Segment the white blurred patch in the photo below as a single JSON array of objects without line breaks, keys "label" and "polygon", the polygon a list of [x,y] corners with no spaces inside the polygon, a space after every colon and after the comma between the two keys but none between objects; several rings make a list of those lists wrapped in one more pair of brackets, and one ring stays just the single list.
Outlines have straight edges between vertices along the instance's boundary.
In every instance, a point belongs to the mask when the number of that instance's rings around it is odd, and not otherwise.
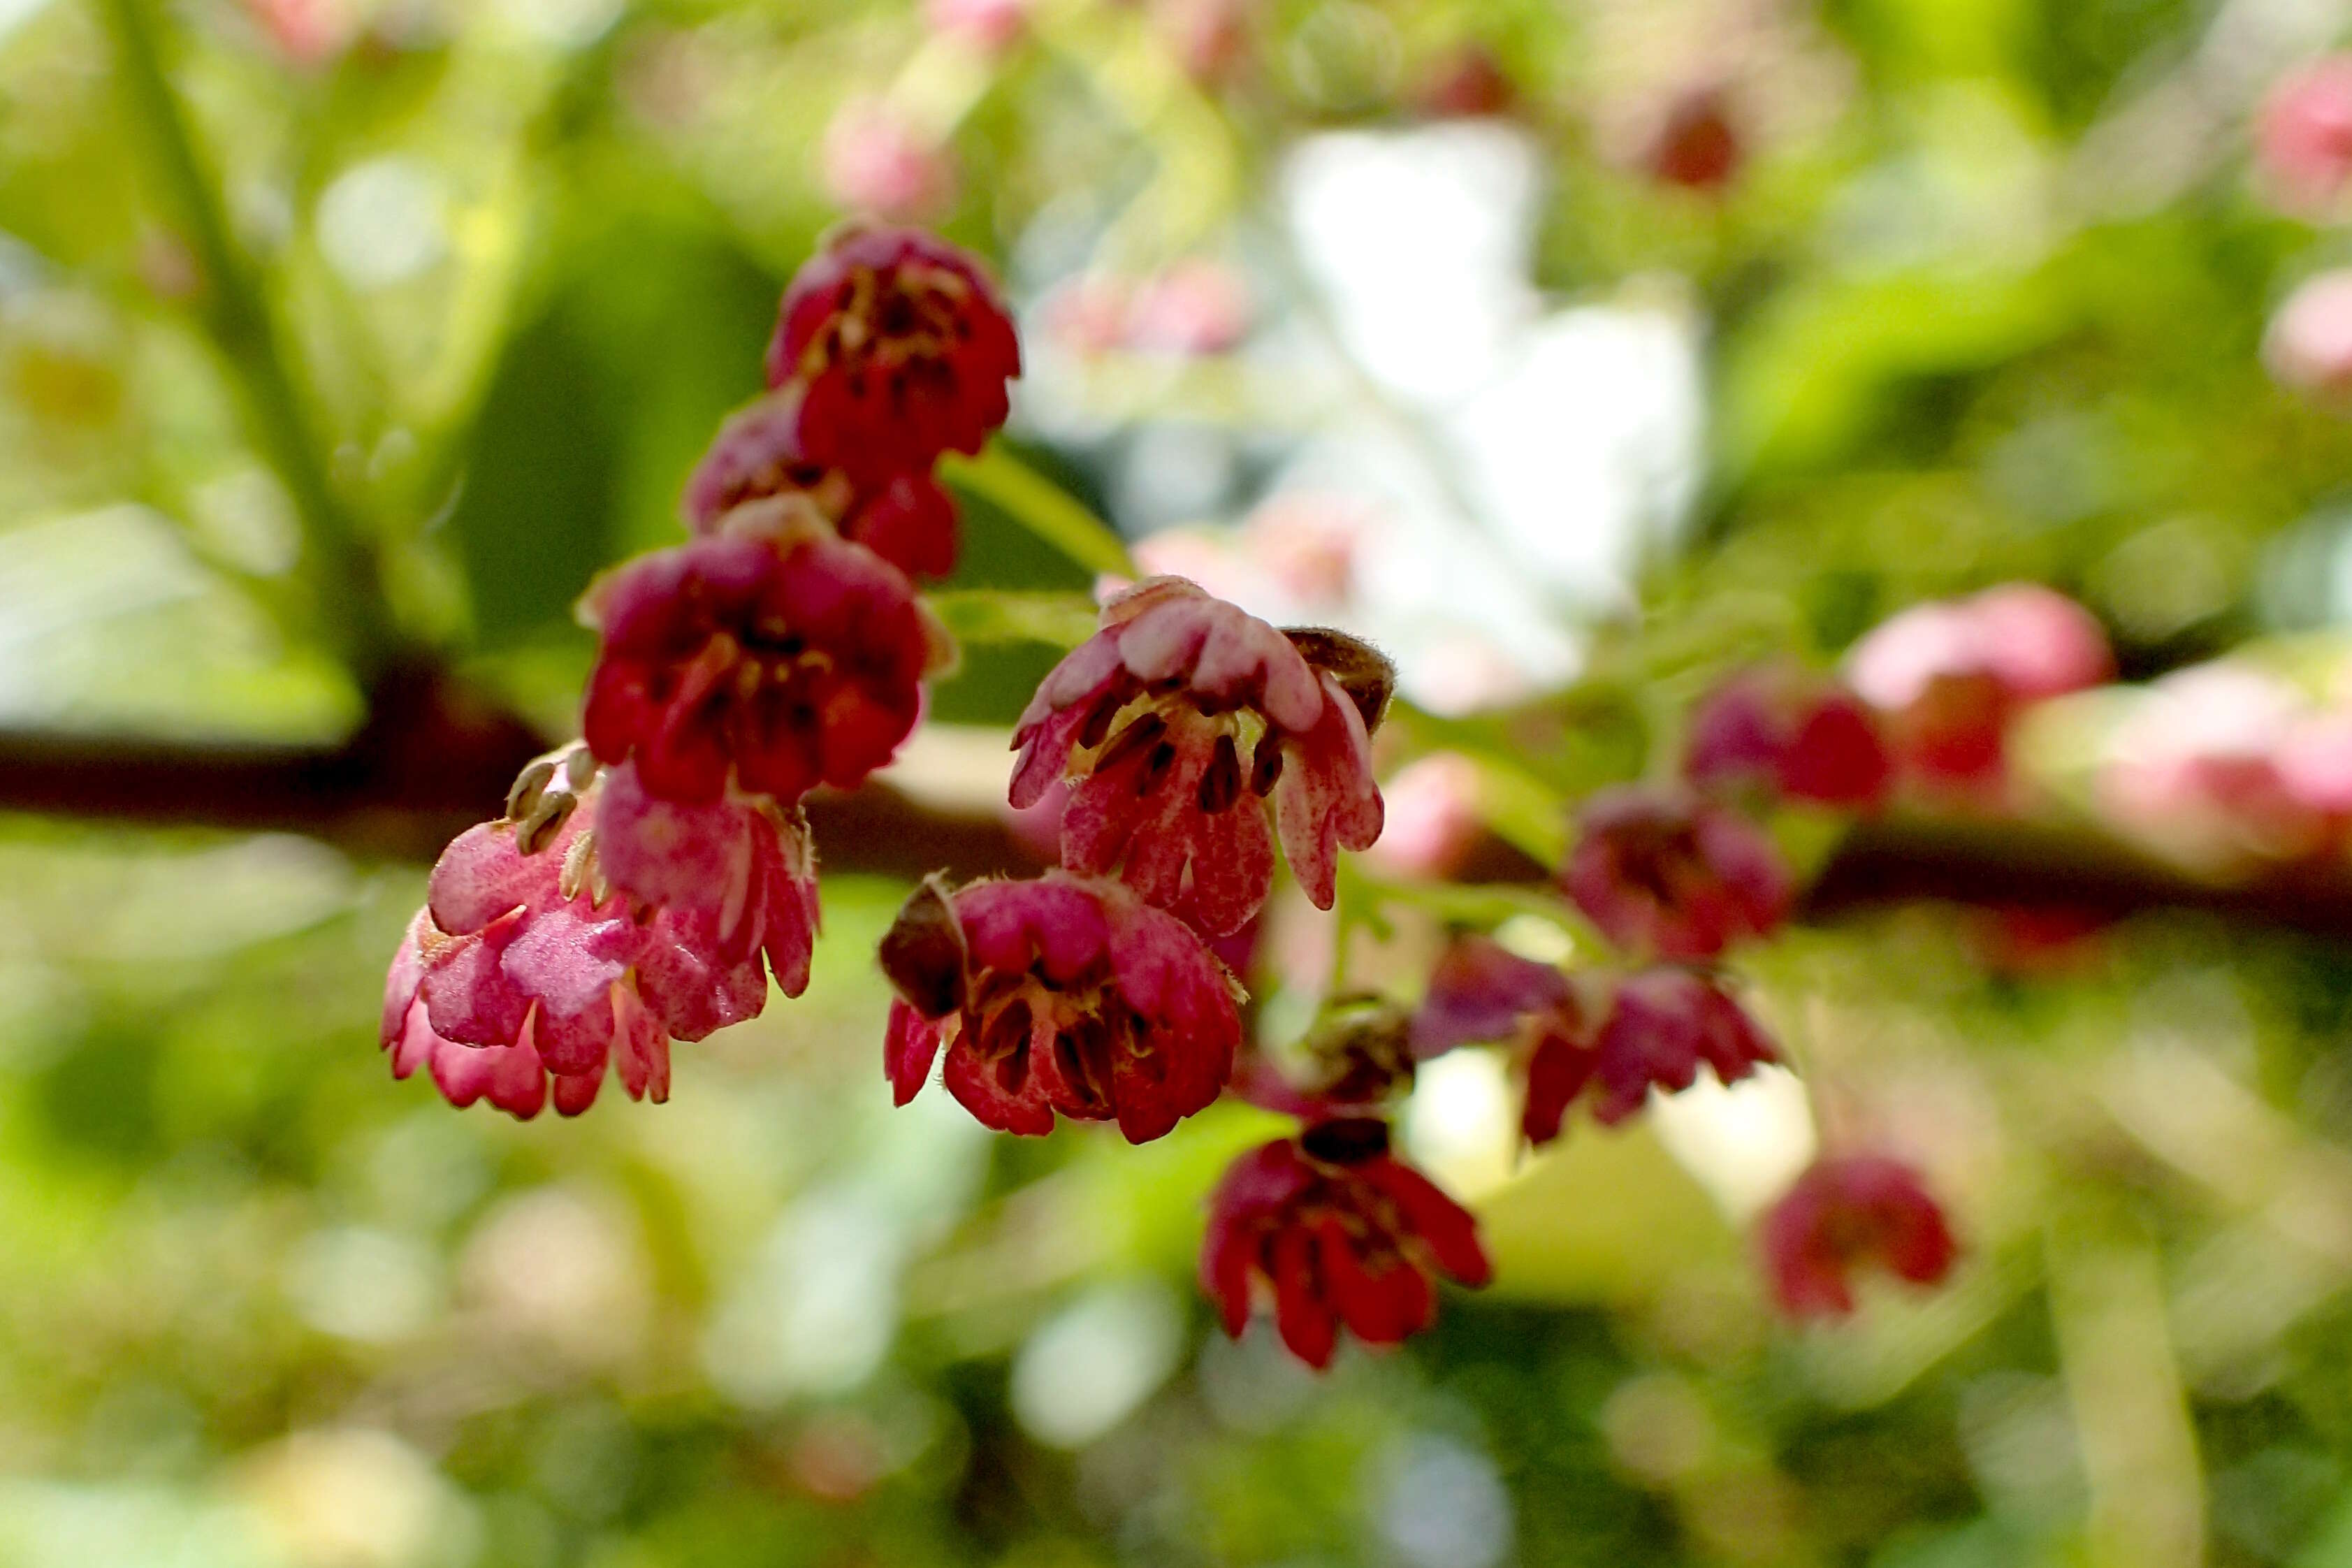
[{"label": "white blurred patch", "polygon": [[341,1338],[365,1342],[383,1342],[402,1338],[422,1328],[441,1307],[438,1256],[419,1242],[370,1227],[339,1226],[312,1234],[295,1251],[288,1270],[287,1291],[297,1310],[311,1326]]},{"label": "white blurred patch", "polygon": [[1652,1096],[1646,1110],[1662,1145],[1693,1175],[1734,1223],[1743,1223],[1780,1195],[1812,1159],[1818,1144],[1805,1089],[1794,1074],[1766,1065],[1749,1078],[1727,1088],[1705,1071],[1688,1090]]},{"label": "white blurred patch", "polygon": [[245,1461],[237,1489],[279,1552],[274,1560],[336,1568],[401,1568],[409,1564],[467,1563],[479,1544],[478,1526],[463,1497],[413,1447],[389,1433],[362,1427],[299,1431]]},{"label": "white blurred patch", "polygon": [[1403,1137],[1413,1162],[1458,1199],[1468,1204],[1507,1184],[1516,1173],[1520,1135],[1515,1092],[1505,1063],[1498,1052],[1459,1048],[1421,1066],[1403,1118]]},{"label": "white blurred patch", "polygon": [[611,28],[622,12],[624,0],[499,0],[498,12],[519,34],[558,50],[576,50],[593,43]]},{"label": "white blurred patch", "polygon": [[903,1228],[872,1194],[851,1189],[813,1191],[794,1203],[779,1222],[751,1268],[729,1290],[714,1314],[704,1345],[704,1363],[716,1387],[738,1403],[755,1407],[775,1405],[795,1392],[841,1393],[860,1385],[877,1369],[895,1335],[898,1315],[898,1277],[907,1247]]},{"label": "white blurred patch", "polygon": [[1283,174],[1283,201],[1303,267],[1328,310],[1334,329],[1351,356],[1391,396],[1426,408],[1469,395],[1491,378],[1538,303],[1528,277],[1539,184],[1537,151],[1530,137],[1503,124],[1457,122],[1402,132],[1345,132],[1309,137],[1292,152]]},{"label": "white blurred patch", "polygon": [[1431,1434],[1409,1435],[1381,1457],[1366,1476],[1366,1497],[1374,1525],[1393,1553],[1414,1568],[1492,1568],[1505,1560],[1513,1545],[1514,1525],[1509,1498],[1490,1458],[1453,1438]]},{"label": "white blurred patch", "polygon": [[328,263],[352,286],[363,289],[384,288],[417,277],[441,261],[448,252],[445,189],[436,170],[418,159],[389,155],[357,164],[339,174],[320,196],[317,215],[318,243]]},{"label": "white blurred patch", "polygon": [[1180,1359],[1182,1339],[1181,1315],[1168,1289],[1157,1280],[1139,1279],[1097,1287],[1037,1328],[1024,1343],[1013,1364],[1010,1392],[1013,1412],[1025,1431],[1047,1445],[1073,1449],[1105,1435],[1125,1419],[1166,1381]]}]

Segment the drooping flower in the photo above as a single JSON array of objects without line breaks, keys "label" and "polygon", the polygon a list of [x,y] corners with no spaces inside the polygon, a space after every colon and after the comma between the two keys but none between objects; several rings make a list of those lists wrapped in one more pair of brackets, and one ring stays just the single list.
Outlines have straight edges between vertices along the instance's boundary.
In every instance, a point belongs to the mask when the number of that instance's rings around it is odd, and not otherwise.
[{"label": "drooping flower", "polygon": [[2287,74],[2273,89],[2262,109],[2257,127],[2256,150],[2262,171],[2283,206],[2309,217],[2324,216],[2339,203],[2352,177],[2352,56],[2336,55],[2313,61]]},{"label": "drooping flower", "polygon": [[2021,583],[1995,587],[1969,598],[1916,605],[1883,623],[1859,641],[1848,655],[1847,674],[1853,689],[1885,718],[1885,734],[1900,766],[1928,783],[1979,787],[1999,784],[2005,767],[2007,733],[2016,716],[2035,702],[2098,684],[2114,675],[2114,660],[2103,628],[2083,605],[2041,584]]},{"label": "drooping flower", "polygon": [[1010,316],[992,282],[976,259],[935,237],[908,229],[854,227],[841,232],[803,268],[785,293],[766,361],[771,388],[796,381],[805,388],[801,436],[806,456],[865,486],[926,468],[945,450],[972,453],[1008,416],[1007,382],[1020,373],[1020,353]]},{"label": "drooping flower", "polygon": [[884,1063],[898,1105],[919,1092],[944,1045],[944,1086],[983,1125],[1018,1134],[1045,1134],[1062,1118],[1115,1121],[1130,1142],[1150,1142],[1215,1100],[1230,1077],[1242,1030],[1229,975],[1189,927],[1113,882],[1055,871],[1036,880],[977,882],[952,893],[928,882],[912,896],[881,946],[881,963],[900,995],[891,1009]]},{"label": "drooping flower", "polygon": [[1368,730],[1380,720],[1391,679],[1385,659],[1352,638],[1327,631],[1282,632],[1178,578],[1148,578],[1105,605],[1100,630],[1049,673],[1017,724],[1011,804],[1025,807],[1066,774],[1076,785],[1061,823],[1064,863],[1073,870],[1104,874],[1116,868],[1148,902],[1177,910],[1210,936],[1234,931],[1262,906],[1271,885],[1274,847],[1259,802],[1271,795],[1276,833],[1298,882],[1319,908],[1333,903],[1338,848],[1364,849],[1380,837],[1383,805],[1370,767]]},{"label": "drooping flower", "polygon": [[861,489],[841,471],[812,462],[804,456],[801,432],[804,401],[796,384],[767,394],[729,416],[687,482],[681,503],[682,517],[692,532],[716,532],[730,512],[748,502],[770,497],[794,498],[847,538],[863,544],[911,577],[945,575],[953,570],[958,552],[958,515],[954,500],[930,473],[919,471],[894,474]]},{"label": "drooping flower", "polygon": [[520,1117],[534,1116],[550,1097],[563,1114],[577,1114],[593,1101],[610,1063],[633,1098],[667,1098],[670,1037],[694,1039],[757,1014],[765,1004],[768,979],[756,947],[725,957],[713,919],[690,908],[644,910],[603,887],[587,824],[593,810],[571,812],[542,848],[526,848],[519,823],[505,819],[471,828],[446,848],[432,875],[427,903],[413,922],[388,975],[382,1036],[398,1078],[425,1065],[446,1097],[462,1106],[482,1097]]},{"label": "drooping flower", "polygon": [[1630,784],[1599,792],[1588,800],[1579,816],[1579,837],[1561,872],[1562,886],[1573,900],[1617,945],[1640,954],[1683,961],[1711,959],[1739,939],[1767,935],[1786,917],[1791,896],[1790,878],[1769,837],[1738,812],[1675,790]]},{"label": "drooping flower", "polygon": [[1328,1121],[1242,1155],[1230,1168],[1213,1195],[1199,1269],[1202,1290],[1216,1305],[1228,1335],[1238,1339],[1261,1300],[1271,1300],[1278,1333],[1292,1353],[1318,1370],[1328,1366],[1342,1326],[1368,1345],[1394,1345],[1430,1324],[1436,1310],[1433,1278],[1441,1273],[1473,1288],[1486,1284],[1492,1273],[1471,1215],[1433,1184],[1390,1153],[1388,1124],[1371,1117]]},{"label": "drooping flower", "polygon": [[719,958],[730,964],[763,953],[785,995],[799,996],[808,983],[814,942],[820,924],[819,897],[813,847],[802,810],[761,797],[733,797],[692,805],[662,799],[647,792],[634,763],[606,773],[595,805],[593,851],[604,879],[642,909],[671,910],[713,933]]},{"label": "drooping flower", "polygon": [[1604,989],[1597,984],[1580,985],[1553,967],[1515,955],[1486,937],[1458,938],[1435,966],[1415,1026],[1415,1051],[1424,1058],[1458,1045],[1485,1041],[1509,1042],[1523,1064],[1527,1082],[1521,1129],[1531,1144],[1541,1146],[1559,1137],[1570,1106],[1588,1097],[1595,1121],[1612,1126],[1638,1111],[1653,1090],[1675,1094],[1691,1087],[1703,1065],[1726,1085],[1748,1078],[1758,1066],[1780,1059],[1770,1042],[1717,978],[1694,970],[1662,966],[1638,972]]},{"label": "drooping flower", "polygon": [[1411,1091],[1417,1068],[1414,1015],[1395,1002],[1370,994],[1335,998],[1303,1040],[1278,1054],[1255,1047],[1244,1049],[1232,1088],[1238,1096],[1261,1108],[1310,1121],[1371,1113],[1399,1093]]},{"label": "drooping flower", "polygon": [[1850,808],[1869,808],[1882,801],[1892,781],[1893,764],[1868,708],[1843,687],[1787,662],[1754,667],[1735,674],[1716,688],[1693,713],[1684,764],[1685,777],[1696,787],[1760,786],[1790,799]]},{"label": "drooping flower", "polygon": [[819,783],[851,788],[887,761],[917,721],[922,679],[942,646],[942,637],[923,614],[904,574],[872,552],[840,539],[782,497],[730,512],[728,531],[639,558],[599,580],[583,601],[583,613],[603,633],[599,660],[590,680],[585,717],[586,742],[607,765],[634,761],[645,790],[663,799],[697,805],[719,800],[730,786],[792,804]]},{"label": "drooping flower", "polygon": [[1822,1159],[1809,1168],[1761,1219],[1758,1235],[1763,1265],[1776,1301],[1790,1317],[1844,1316],[1855,1308],[1851,1277],[1857,1267],[1873,1263],[1916,1285],[1933,1285],[1947,1277],[1958,1249],[1943,1212],[1910,1165],[1882,1155],[1850,1155]]}]

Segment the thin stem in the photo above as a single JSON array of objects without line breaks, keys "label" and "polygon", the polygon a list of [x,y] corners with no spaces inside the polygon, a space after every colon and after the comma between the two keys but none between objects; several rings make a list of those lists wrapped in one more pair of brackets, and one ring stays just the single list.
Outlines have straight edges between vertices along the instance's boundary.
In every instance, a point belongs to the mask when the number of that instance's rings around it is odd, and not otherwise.
[{"label": "thin stem", "polygon": [[286,486],[293,503],[318,595],[324,632],[365,680],[389,658],[395,640],[375,559],[349,510],[337,497],[289,365],[280,335],[253,270],[233,239],[215,181],[194,141],[186,114],[163,67],[146,0],[105,0],[104,13],[115,43],[130,108],[147,127],[161,177],[184,224],[205,280],[200,310],[205,327],[234,374],[255,444]]},{"label": "thin stem", "polygon": [[975,458],[950,456],[942,462],[941,474],[949,482],[997,506],[1017,523],[1079,565],[1096,573],[1135,578],[1142,574],[1116,531],[1058,486],[1015,458],[1000,444],[992,444]]}]

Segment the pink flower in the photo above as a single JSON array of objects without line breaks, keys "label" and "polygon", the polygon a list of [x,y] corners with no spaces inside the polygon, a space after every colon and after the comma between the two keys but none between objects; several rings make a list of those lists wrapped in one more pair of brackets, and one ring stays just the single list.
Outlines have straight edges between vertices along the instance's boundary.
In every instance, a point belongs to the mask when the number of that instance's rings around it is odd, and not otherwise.
[{"label": "pink flower", "polygon": [[1433,879],[1443,879],[1457,869],[1477,842],[1483,827],[1480,807],[1480,773],[1475,762],[1456,752],[1433,752],[1414,760],[1397,772],[1383,788],[1385,827],[1368,856],[1386,868]]},{"label": "pink flower", "polygon": [[1790,879],[1769,837],[1738,813],[1677,791],[1635,785],[1601,791],[1587,801],[1580,816],[1580,834],[1559,877],[1565,891],[1612,942],[1631,952],[1674,960],[1703,960],[1716,956],[1738,939],[1767,935],[1785,919],[1791,898]]},{"label": "pink flower", "polygon": [[2112,734],[2097,776],[2099,801],[2113,818],[2183,861],[2214,871],[2241,869],[2249,862],[2296,859],[2320,853],[2333,837],[2334,816],[2301,787],[2315,731],[2303,695],[2285,682],[2247,667],[2222,660],[2178,671],[2152,684]]},{"label": "pink flower", "polygon": [[634,760],[645,790],[663,799],[700,805],[720,799],[730,785],[791,804],[819,783],[851,788],[889,758],[918,720],[922,679],[940,643],[902,574],[875,554],[791,513],[780,499],[730,513],[730,531],[639,558],[598,580],[583,608],[602,633],[600,658],[590,680],[585,718],[586,740],[599,760],[612,765]]},{"label": "pink flower", "polygon": [[915,471],[891,475],[860,489],[845,474],[809,461],[802,450],[802,391],[790,384],[730,416],[687,483],[681,505],[683,519],[694,533],[716,532],[728,513],[745,503],[773,496],[797,498],[813,513],[911,576],[945,576],[953,570],[958,552],[958,515],[954,500],[929,472]]},{"label": "pink flower", "polygon": [[845,210],[887,219],[921,219],[937,216],[952,203],[956,178],[947,152],[938,142],[919,132],[903,113],[883,100],[853,99],[842,104],[826,128],[821,149],[821,171],[826,193]]},{"label": "pink flower", "polygon": [[1465,937],[1449,948],[1433,972],[1415,1027],[1415,1050],[1423,1057],[1473,1041],[1507,1041],[1516,1046],[1528,1079],[1521,1129],[1530,1143],[1540,1147],[1559,1136],[1569,1108],[1589,1094],[1595,1121],[1612,1126],[1638,1111],[1653,1090],[1675,1094],[1691,1087],[1703,1065],[1727,1085],[1780,1058],[1769,1040],[1714,976],[1672,966],[1643,970],[1621,981],[1600,1003],[1555,969],[1514,955],[1485,937]]},{"label": "pink flower", "polygon": [[1873,1154],[1824,1158],[1807,1170],[1759,1223],[1759,1241],[1768,1279],[1780,1307],[1791,1317],[1845,1316],[1855,1308],[1850,1276],[1856,1266],[1872,1262],[1916,1285],[1934,1285],[1948,1275],[1958,1249],[1944,1215],[1913,1169],[1899,1161]]},{"label": "pink flower", "polygon": [[1252,305],[1244,281],[1232,267],[1217,261],[1196,258],[1172,265],[1145,284],[1136,296],[1129,321],[1129,340],[1139,348],[1177,355],[1202,356],[1226,353],[1239,344],[1248,333]]},{"label": "pink flower", "polygon": [[534,1116],[551,1096],[562,1114],[577,1114],[593,1101],[609,1063],[616,1063],[632,1098],[667,1099],[671,1037],[694,1039],[757,1014],[766,1003],[767,979],[756,947],[726,956],[713,921],[691,909],[641,910],[603,889],[583,813],[572,813],[548,846],[532,854],[520,847],[518,824],[506,820],[478,826],[452,842],[435,867],[426,906],[414,921],[387,977],[382,1037],[398,1078],[425,1065],[446,1097],[460,1107],[483,1097],[520,1118]]},{"label": "pink flower", "polygon": [[2272,374],[2282,385],[2316,397],[2341,398],[2352,393],[2352,268],[2340,268],[2317,274],[2298,285],[2273,316],[2264,336],[2262,353]]},{"label": "pink flower", "polygon": [[983,1124],[1003,1131],[1040,1136],[1052,1131],[1056,1118],[1114,1121],[1132,1143],[1156,1139],[1216,1100],[1231,1074],[1242,1030],[1229,975],[1189,928],[1113,883],[1055,872],[1036,880],[974,883],[950,895],[932,883],[916,890],[881,945],[881,963],[901,996],[891,1011],[884,1063],[898,1105],[919,1091],[943,1044],[946,1089]]},{"label": "pink flower", "polygon": [[1882,801],[1891,783],[1893,764],[1868,709],[1843,687],[1787,662],[1741,670],[1717,687],[1692,716],[1684,768],[1685,779],[1701,789],[1757,784],[1788,798],[1834,806],[1868,809]]},{"label": "pink flower", "polygon": [[1026,807],[1066,773],[1076,784],[1061,826],[1064,864],[1076,871],[1104,874],[1124,862],[1124,879],[1150,903],[1177,910],[1210,936],[1234,931],[1262,906],[1271,886],[1274,849],[1260,801],[1271,795],[1276,828],[1295,876],[1318,908],[1332,907],[1338,848],[1364,849],[1380,837],[1383,805],[1370,767],[1368,729],[1381,719],[1391,676],[1384,658],[1354,640],[1328,631],[1283,633],[1180,578],[1150,578],[1116,596],[1102,610],[1102,629],[1048,674],[1017,725],[1011,804]]},{"label": "pink flower", "polygon": [[992,280],[976,258],[934,237],[907,229],[853,227],[842,232],[803,268],[785,293],[766,359],[771,388],[798,380],[806,389],[800,436],[807,456],[866,485],[927,468],[946,449],[974,453],[1008,416],[1007,381],[1020,374],[1020,350],[1009,315]]},{"label": "pink flower", "polygon": [[2352,177],[2352,56],[2336,55],[2313,61],[2286,75],[2275,85],[2262,109],[2256,131],[2256,153],[2263,171],[2284,206],[2305,216],[2322,216],[2336,205]]},{"label": "pink flower", "polygon": [[1293,1354],[1319,1371],[1330,1363],[1341,1326],[1369,1345],[1394,1345],[1427,1326],[1435,1315],[1434,1276],[1441,1273],[1475,1288],[1492,1277],[1471,1215],[1424,1177],[1390,1154],[1387,1123],[1368,1117],[1325,1121],[1244,1154],[1230,1167],[1213,1197],[1199,1272],[1203,1291],[1217,1307],[1228,1336],[1239,1338],[1258,1301],[1270,1299],[1281,1339]]},{"label": "pink flower", "polygon": [[785,995],[799,996],[808,984],[814,943],[820,921],[818,882],[806,822],[798,806],[782,807],[761,796],[685,805],[649,795],[634,763],[625,763],[605,775],[595,805],[593,851],[605,882],[642,909],[671,910],[713,934],[717,957],[730,964],[763,953]]},{"label": "pink flower", "polygon": [[1982,786],[1999,782],[2005,765],[2007,731],[2017,715],[2032,703],[2104,682],[2114,675],[2113,657],[2100,624],[2076,602],[2039,584],[2020,583],[1990,589],[1970,598],[1922,604],[1903,611],[1867,634],[1848,654],[1847,673],[1854,691],[1886,717],[1885,737],[1900,765],[1927,781],[1948,786]]}]

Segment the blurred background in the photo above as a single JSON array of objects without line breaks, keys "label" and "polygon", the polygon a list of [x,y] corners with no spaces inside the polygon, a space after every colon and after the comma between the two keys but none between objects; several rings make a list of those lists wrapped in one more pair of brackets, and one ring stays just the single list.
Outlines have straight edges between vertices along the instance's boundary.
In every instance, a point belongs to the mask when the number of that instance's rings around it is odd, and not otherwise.
[{"label": "blurred background", "polygon": [[[2352,37],[2335,0],[0,0],[0,1564],[1748,1564],[2352,1565],[2352,889],[2287,807],[2179,785],[2183,749],[2239,759],[2285,720],[2352,702],[2352,291],[2326,135],[2263,139],[2275,84]],[[892,1113],[877,1067],[886,992],[869,954],[913,873],[1022,864],[1001,799],[1003,730],[1059,650],[963,603],[971,647],[905,763],[865,795],[820,805],[826,924],[809,994],[678,1055],[674,1100],[520,1124],[391,1080],[371,1037],[383,968],[442,840],[495,809],[519,761],[570,731],[592,645],[570,607],[596,569],[677,537],[676,493],[721,415],[753,393],[779,288],[828,226],[857,211],[931,224],[1000,266],[1029,362],[1003,453],[955,469],[967,516],[960,588],[1082,594],[1094,574],[1040,541],[1076,500],[1174,570],[1274,616],[1355,626],[1395,654],[1417,716],[1391,761],[1391,875],[1546,857],[1574,795],[1639,771],[1655,718],[1737,659],[1787,650],[1824,663],[1903,605],[2023,577],[2074,594],[2107,626],[2126,682],[2037,710],[2021,750],[2042,807],[2015,832],[1916,821],[1857,847],[1812,825],[1829,898],[1741,967],[1816,1090],[1774,1074],[1519,1158],[1501,1067],[1467,1053],[1426,1072],[1404,1126],[1414,1156],[1481,1213],[1500,1277],[1404,1351],[1307,1374],[1268,1342],[1222,1338],[1190,1284],[1203,1195],[1226,1159],[1282,1124],[1228,1106],[1141,1150],[1100,1134],[992,1139],[938,1093]],[[1843,1327],[1780,1328],[1753,1279],[1746,1226],[1842,1117],[1927,1168],[1969,1247],[1940,1293],[1879,1292]],[[1333,930],[1290,910],[1260,945],[1260,1026],[1298,1028],[1329,980]],[[1377,964],[1408,1000],[1440,931],[1400,918]]]}]

